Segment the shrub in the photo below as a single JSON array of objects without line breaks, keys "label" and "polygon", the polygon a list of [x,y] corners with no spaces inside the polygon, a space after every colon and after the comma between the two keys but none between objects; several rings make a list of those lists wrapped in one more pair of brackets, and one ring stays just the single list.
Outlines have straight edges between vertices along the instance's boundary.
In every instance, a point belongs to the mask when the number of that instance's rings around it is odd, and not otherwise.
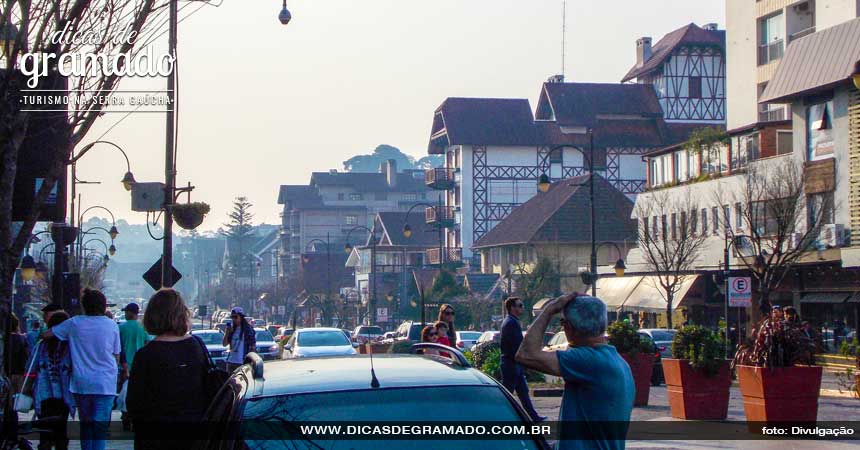
[{"label": "shrub", "polygon": [[672,354],[674,358],[688,360],[693,369],[700,371],[709,377],[715,375],[724,361],[724,342],[718,334],[702,326],[694,325],[681,328],[675,336],[672,345]]},{"label": "shrub", "polygon": [[803,333],[800,327],[781,321],[773,321],[769,318],[765,318],[760,322],[752,336],[747,342],[739,345],[731,366],[744,365],[760,367],[788,367],[796,365],[815,365],[816,344]]},{"label": "shrub", "polygon": [[541,383],[546,382],[545,374],[531,369],[526,369],[526,378],[527,382],[534,382]]},{"label": "shrub", "polygon": [[487,342],[473,347],[472,352],[473,363],[474,367],[480,370],[483,366],[493,350],[499,350],[498,358],[500,358],[500,344],[495,342]]},{"label": "shrub", "polygon": [[409,354],[412,346],[414,342],[406,340],[397,341],[392,344],[387,351],[388,354]]},{"label": "shrub", "polygon": [[501,380],[501,368],[500,364],[501,356],[501,352],[500,348],[492,348],[486,352],[483,363],[479,369],[484,373],[498,380]]},{"label": "shrub", "polygon": [[640,352],[649,354],[654,353],[654,345],[647,337],[641,336],[633,325],[625,321],[618,321],[609,325],[607,329],[609,337],[609,344],[615,347],[619,354],[625,354],[634,355]]}]

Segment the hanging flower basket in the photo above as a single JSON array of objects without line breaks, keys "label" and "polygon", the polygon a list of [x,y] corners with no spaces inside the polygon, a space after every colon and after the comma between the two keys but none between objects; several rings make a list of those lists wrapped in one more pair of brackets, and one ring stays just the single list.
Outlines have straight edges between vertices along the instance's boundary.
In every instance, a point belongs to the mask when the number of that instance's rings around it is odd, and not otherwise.
[{"label": "hanging flower basket", "polygon": [[172,213],[174,221],[182,228],[188,230],[192,230],[196,228],[202,223],[205,216],[210,211],[210,207],[208,204],[200,202],[192,202],[194,203],[177,204],[172,207]]}]

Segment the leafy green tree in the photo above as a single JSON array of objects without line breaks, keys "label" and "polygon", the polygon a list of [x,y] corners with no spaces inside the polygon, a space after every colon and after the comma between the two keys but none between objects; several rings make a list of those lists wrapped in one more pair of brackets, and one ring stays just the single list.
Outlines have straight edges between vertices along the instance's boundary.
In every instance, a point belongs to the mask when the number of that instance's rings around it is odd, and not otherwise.
[{"label": "leafy green tree", "polygon": [[434,280],[433,284],[430,290],[426,295],[427,302],[432,303],[447,303],[458,297],[468,296],[469,292],[465,287],[457,283],[456,278],[453,273],[447,270],[442,270]]},{"label": "leafy green tree", "polygon": [[559,292],[560,286],[560,277],[556,267],[549,258],[541,257],[534,265],[524,264],[515,265],[511,270],[511,275],[514,279],[516,284],[514,291],[514,295],[520,297],[524,304],[525,308],[525,316],[520,318],[524,323],[529,323],[531,319],[533,305],[539,300],[546,297],[553,296]]},{"label": "leafy green tree", "polygon": [[417,161],[412,157],[403,153],[398,147],[383,144],[376,147],[371,154],[356,155],[343,162],[344,170],[348,172],[377,173],[379,169],[380,165],[385,163],[388,159],[393,159],[396,163],[399,171],[410,169],[424,169],[432,167],[440,167],[444,162],[442,155],[431,155],[424,157]]}]

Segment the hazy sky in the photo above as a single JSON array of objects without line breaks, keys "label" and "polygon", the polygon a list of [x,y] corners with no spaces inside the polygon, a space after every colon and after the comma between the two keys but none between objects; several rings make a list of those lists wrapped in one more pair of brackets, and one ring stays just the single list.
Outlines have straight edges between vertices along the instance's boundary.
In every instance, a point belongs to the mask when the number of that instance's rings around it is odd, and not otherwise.
[{"label": "hazy sky", "polygon": [[[562,0],[289,0],[293,20],[286,28],[277,21],[280,0],[224,0],[220,7],[206,6],[180,24],[178,185],[190,182],[197,187],[191,199],[209,202],[213,209],[200,229],[214,229],[224,222],[234,196],[245,195],[254,203],[257,222],[277,223],[280,209],[276,202],[279,184],[307,184],[311,172],[342,168],[342,161],[355,154],[368,153],[379,144],[390,144],[417,158],[425,154],[434,109],[448,96],[528,98],[534,108],[542,81],[561,70]],[[724,3],[716,0],[568,0],[566,72],[567,81],[617,82],[635,61],[635,40],[642,36],[659,37],[690,22],[725,24]],[[104,136],[127,149],[137,181],[164,181],[164,116],[160,114],[133,114]],[[124,170],[122,157],[109,148],[95,149],[78,164],[78,177],[103,182],[100,186],[80,186],[84,206],[100,203],[132,223],[143,223],[146,214],[130,212],[130,197],[118,182]],[[115,113],[103,115],[84,142],[92,141],[123,116]],[[163,89],[164,79],[124,82],[120,88],[147,86]],[[194,11],[201,3],[190,2],[183,12]]]}]

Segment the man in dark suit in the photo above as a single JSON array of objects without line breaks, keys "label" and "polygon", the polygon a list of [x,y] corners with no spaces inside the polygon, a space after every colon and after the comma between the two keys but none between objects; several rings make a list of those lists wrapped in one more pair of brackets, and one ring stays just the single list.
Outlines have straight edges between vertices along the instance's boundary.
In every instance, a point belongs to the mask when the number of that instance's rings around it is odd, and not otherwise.
[{"label": "man in dark suit", "polygon": [[537,422],[544,421],[547,417],[540,416],[534,408],[529,395],[529,390],[523,368],[516,362],[515,356],[523,340],[523,334],[519,318],[524,309],[523,303],[519,297],[509,297],[504,302],[505,309],[507,314],[502,323],[500,332],[501,364],[502,384],[511,392],[515,392],[519,399],[522,406],[533,420]]}]

